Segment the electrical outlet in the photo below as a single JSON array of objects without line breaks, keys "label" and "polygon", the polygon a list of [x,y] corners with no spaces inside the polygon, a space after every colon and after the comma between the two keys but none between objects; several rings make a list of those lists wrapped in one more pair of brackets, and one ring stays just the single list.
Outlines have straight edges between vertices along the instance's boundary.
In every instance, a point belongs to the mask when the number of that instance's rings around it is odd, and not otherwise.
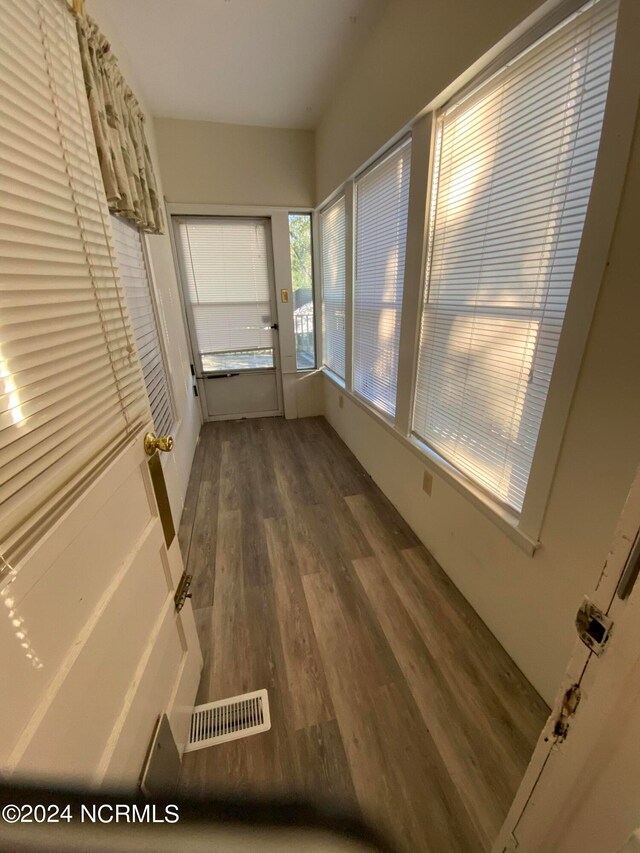
[{"label": "electrical outlet", "polygon": [[423,490],[426,494],[430,496],[432,492],[432,486],[433,478],[429,471],[425,469],[423,477]]},{"label": "electrical outlet", "polygon": [[342,394],[340,394],[338,400],[339,409],[344,407],[344,398]]}]

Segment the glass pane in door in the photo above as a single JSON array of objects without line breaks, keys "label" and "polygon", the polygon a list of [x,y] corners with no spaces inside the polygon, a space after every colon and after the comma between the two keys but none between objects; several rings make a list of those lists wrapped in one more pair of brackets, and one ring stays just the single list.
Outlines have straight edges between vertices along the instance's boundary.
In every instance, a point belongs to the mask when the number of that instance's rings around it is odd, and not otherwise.
[{"label": "glass pane in door", "polygon": [[275,367],[272,322],[272,309],[268,249],[268,224],[267,220],[211,217],[184,217],[178,221],[178,243],[198,348],[204,373],[266,369]]}]

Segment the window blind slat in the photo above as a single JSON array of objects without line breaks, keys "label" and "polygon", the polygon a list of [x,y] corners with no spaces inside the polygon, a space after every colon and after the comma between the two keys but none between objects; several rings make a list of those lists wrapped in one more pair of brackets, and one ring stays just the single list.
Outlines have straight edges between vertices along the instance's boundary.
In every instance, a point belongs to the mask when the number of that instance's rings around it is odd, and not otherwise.
[{"label": "window blind slat", "polygon": [[438,119],[428,245],[427,270],[413,417],[413,433],[516,512],[522,508],[569,295],[593,178],[606,99],[617,16],[617,0],[593,0],[479,87],[448,106]]},{"label": "window blind slat", "polygon": [[323,320],[323,363],[334,373],[341,378],[345,378],[345,339],[346,233],[345,201],[342,197],[320,214],[320,229],[322,260],[321,269]]},{"label": "window blind slat", "polygon": [[[137,350],[141,365],[155,429],[158,435],[170,432],[175,417],[153,301],[149,279],[139,230],[132,224],[112,214],[111,223],[120,276],[123,284],[135,337]],[[155,363],[158,376],[157,383],[151,364],[150,355]]]},{"label": "window blind slat", "polygon": [[0,257],[0,499],[3,503],[0,533],[5,560],[20,558],[28,542],[33,542],[90,479],[148,420],[141,375],[108,233],[108,215],[89,115],[73,17],[62,2],[0,0],[0,97],[3,121],[0,131],[0,220],[3,232]]},{"label": "window blind slat", "polygon": [[[218,370],[215,355],[236,353],[236,369],[244,369],[248,366],[274,367],[271,290],[269,266],[268,225],[264,219],[209,217],[186,217],[177,221],[177,235],[199,350],[205,372]],[[231,366],[233,361],[225,361],[225,365]],[[259,361],[253,357],[260,352]]]},{"label": "window blind slat", "polygon": [[353,366],[355,391],[392,418],[395,414],[399,342],[404,280],[404,269],[410,175],[411,144],[408,139],[356,181],[355,274],[354,297]]}]

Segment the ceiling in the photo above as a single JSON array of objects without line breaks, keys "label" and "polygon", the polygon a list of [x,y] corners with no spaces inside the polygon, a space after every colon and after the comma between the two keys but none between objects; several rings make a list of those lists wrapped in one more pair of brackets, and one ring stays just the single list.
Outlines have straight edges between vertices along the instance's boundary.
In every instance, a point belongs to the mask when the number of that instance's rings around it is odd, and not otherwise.
[{"label": "ceiling", "polygon": [[354,53],[367,38],[389,0],[88,0],[88,9],[115,43],[135,78],[135,83],[154,116],[291,128],[315,128],[333,90]]}]

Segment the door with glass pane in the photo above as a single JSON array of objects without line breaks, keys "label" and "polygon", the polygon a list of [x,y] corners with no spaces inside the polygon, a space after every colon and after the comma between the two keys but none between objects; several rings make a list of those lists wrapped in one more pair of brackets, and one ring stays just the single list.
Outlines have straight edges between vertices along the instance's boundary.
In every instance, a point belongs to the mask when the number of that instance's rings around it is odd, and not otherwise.
[{"label": "door with glass pane", "polygon": [[270,223],[268,218],[180,216],[173,219],[188,322],[206,419],[226,419],[278,415],[282,413],[282,400]]}]

